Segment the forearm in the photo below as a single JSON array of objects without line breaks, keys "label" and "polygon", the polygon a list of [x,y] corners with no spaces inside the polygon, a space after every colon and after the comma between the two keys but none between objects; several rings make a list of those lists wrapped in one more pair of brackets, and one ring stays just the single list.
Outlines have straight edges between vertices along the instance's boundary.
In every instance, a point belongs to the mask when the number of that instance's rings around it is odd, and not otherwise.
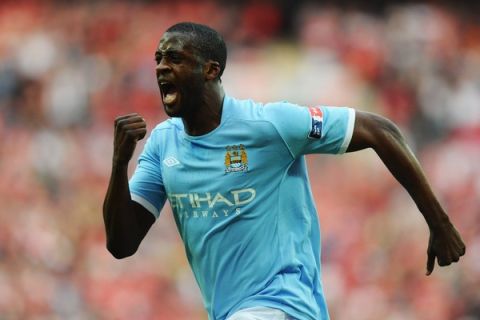
[{"label": "forearm", "polygon": [[384,136],[379,138],[379,144],[374,147],[375,151],[392,174],[406,190],[414,201],[427,222],[430,228],[434,228],[448,221],[448,217],[433,192],[417,159],[406,143],[403,137],[395,126],[392,130],[386,130],[380,134]]},{"label": "forearm", "polygon": [[107,247],[114,256],[122,256],[134,254],[138,246],[132,237],[136,234],[135,229],[138,223],[133,208],[133,202],[131,199],[128,183],[128,166],[117,164],[114,162],[112,166],[112,171],[108,188],[103,205],[103,215],[107,239]]}]

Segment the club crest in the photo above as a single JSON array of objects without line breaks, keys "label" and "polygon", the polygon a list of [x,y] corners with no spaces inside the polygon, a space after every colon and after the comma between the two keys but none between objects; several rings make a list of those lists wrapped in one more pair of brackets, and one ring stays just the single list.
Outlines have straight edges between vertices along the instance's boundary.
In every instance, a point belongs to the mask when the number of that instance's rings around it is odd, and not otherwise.
[{"label": "club crest", "polygon": [[241,145],[226,146],[225,163],[225,173],[236,172],[244,172],[248,171],[248,159],[246,150],[244,144],[239,144]]}]

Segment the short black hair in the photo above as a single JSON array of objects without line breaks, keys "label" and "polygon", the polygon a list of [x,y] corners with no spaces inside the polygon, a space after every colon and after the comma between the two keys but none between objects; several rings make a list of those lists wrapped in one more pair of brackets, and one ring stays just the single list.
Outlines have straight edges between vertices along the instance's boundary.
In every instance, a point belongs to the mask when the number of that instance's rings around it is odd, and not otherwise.
[{"label": "short black hair", "polygon": [[165,32],[177,32],[192,35],[193,44],[199,51],[203,58],[212,60],[218,62],[220,65],[220,70],[219,77],[222,75],[226,65],[227,53],[226,45],[221,35],[215,30],[206,25],[189,22],[180,22],[168,28]]}]

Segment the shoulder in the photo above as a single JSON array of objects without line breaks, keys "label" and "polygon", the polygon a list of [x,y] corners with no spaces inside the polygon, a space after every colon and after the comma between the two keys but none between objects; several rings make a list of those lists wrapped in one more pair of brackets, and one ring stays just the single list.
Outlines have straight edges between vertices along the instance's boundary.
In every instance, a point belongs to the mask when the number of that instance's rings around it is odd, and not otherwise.
[{"label": "shoulder", "polygon": [[251,99],[241,100],[243,99],[237,99],[230,97],[226,97],[226,102],[231,111],[232,117],[238,119],[264,121],[272,122],[277,118],[287,117],[293,113],[303,113],[307,111],[304,107],[285,101],[268,102],[266,103],[255,101]]},{"label": "shoulder", "polygon": [[270,122],[277,127],[290,127],[295,124],[299,124],[304,122],[308,120],[309,116],[309,109],[305,107],[285,101],[280,101],[276,102],[272,102],[268,103],[263,107],[263,111],[262,118],[266,121]]},{"label": "shoulder", "polygon": [[290,113],[296,113],[300,112],[301,113],[306,111],[307,109],[303,106],[286,101],[278,101],[276,102],[272,102],[265,104],[264,108],[266,117],[267,116],[271,116],[271,115],[283,112]]},{"label": "shoulder", "polygon": [[263,107],[263,103],[255,101],[251,99],[239,99],[228,96],[225,96],[224,106],[227,116],[234,119],[239,120],[254,120],[258,119],[262,111]]}]

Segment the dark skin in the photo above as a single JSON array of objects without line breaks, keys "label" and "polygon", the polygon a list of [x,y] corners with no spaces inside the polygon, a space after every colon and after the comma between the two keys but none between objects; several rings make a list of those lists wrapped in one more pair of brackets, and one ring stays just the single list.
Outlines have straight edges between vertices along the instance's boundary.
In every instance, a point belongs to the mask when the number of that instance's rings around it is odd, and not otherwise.
[{"label": "dark skin", "polygon": [[[202,58],[197,49],[193,46],[189,35],[178,33],[166,33],[162,38],[155,53],[156,71],[157,80],[162,96],[165,112],[172,117],[181,117],[186,131],[189,135],[202,135],[208,133],[220,124],[222,102],[225,94],[219,80],[220,66],[218,62]],[[178,90],[178,97],[174,103],[168,103],[163,99],[164,95],[161,84],[163,82],[173,83]]]},{"label": "dark skin", "polygon": [[[396,126],[386,118],[371,113],[356,111],[354,131],[347,153],[372,148],[392,174],[409,193],[427,222],[430,234],[427,252],[427,276],[432,273],[436,259],[441,267],[458,261],[461,256],[465,254],[465,244],[435,196],[418,161],[407,145],[404,138]],[[220,123],[224,92],[219,79],[220,67],[218,62],[202,58],[192,43],[190,36],[178,33],[165,33],[161,40],[155,53],[156,67],[156,74],[165,110],[168,115],[182,118],[186,133],[190,135],[203,135],[215,129]],[[133,255],[155,220],[152,214],[139,204],[131,200],[128,182],[128,164],[131,159],[137,143],[146,136],[146,124],[143,118],[136,113],[118,117],[115,121],[114,148],[112,171],[110,182],[104,203],[103,213],[107,237],[107,247],[114,257],[121,258]],[[165,83],[171,84],[176,90],[169,89]]]}]

